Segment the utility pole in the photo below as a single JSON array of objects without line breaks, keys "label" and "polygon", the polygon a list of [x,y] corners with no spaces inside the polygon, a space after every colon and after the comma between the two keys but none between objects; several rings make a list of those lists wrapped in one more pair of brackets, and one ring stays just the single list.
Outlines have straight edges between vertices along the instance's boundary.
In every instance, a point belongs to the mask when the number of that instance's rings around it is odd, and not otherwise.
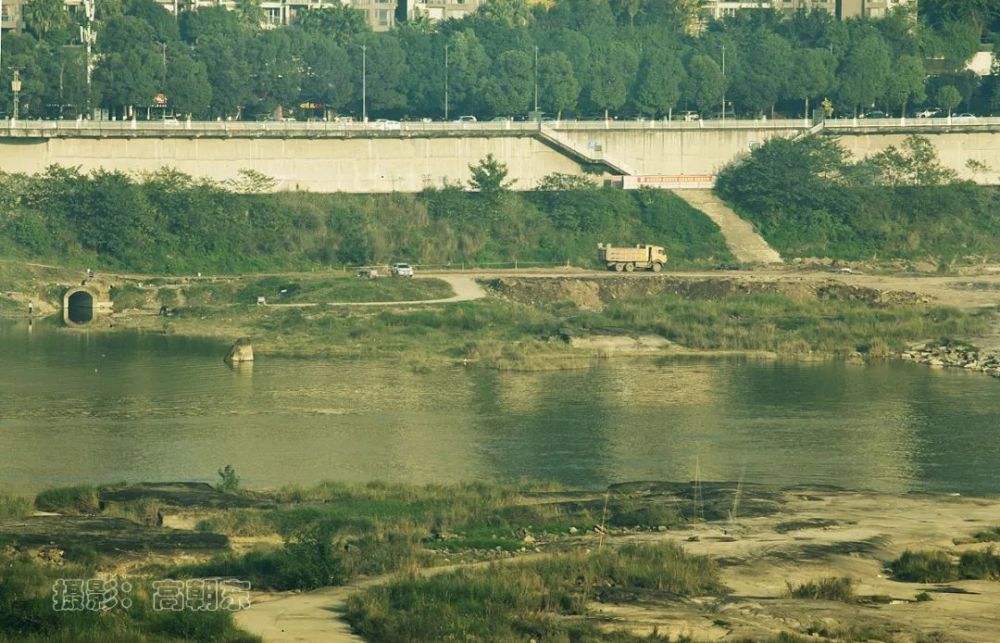
[{"label": "utility pole", "polygon": [[89,117],[92,111],[91,98],[91,85],[93,68],[92,59],[92,46],[95,41],[95,35],[92,29],[92,24],[95,17],[95,4],[94,0],[83,0],[83,4],[86,21],[85,26],[80,26],[80,36],[86,48],[86,111]]},{"label": "utility pole", "polygon": [[536,118],[540,119],[538,112],[538,61],[539,47],[535,45],[534,50],[534,110]]},{"label": "utility pole", "polygon": [[11,83],[11,87],[13,94],[13,102],[12,121],[17,121],[19,116],[19,96],[22,84],[19,75],[19,70],[15,68],[13,72],[13,79]]},{"label": "utility pole", "polygon": [[362,98],[363,102],[363,109],[362,120],[366,125],[368,120],[367,113],[366,90],[366,50],[367,48],[366,44],[362,44],[361,47],[363,56],[362,57],[362,90],[363,94]]},{"label": "utility pole", "polygon": [[722,109],[721,118],[724,124],[726,116],[726,52],[726,48],[724,44],[722,46],[722,72],[724,84],[722,94]]},{"label": "utility pole", "polygon": [[450,43],[446,43],[444,48],[445,54],[444,81],[444,120],[447,121],[449,113],[449,84],[448,80],[449,66],[449,49]]}]

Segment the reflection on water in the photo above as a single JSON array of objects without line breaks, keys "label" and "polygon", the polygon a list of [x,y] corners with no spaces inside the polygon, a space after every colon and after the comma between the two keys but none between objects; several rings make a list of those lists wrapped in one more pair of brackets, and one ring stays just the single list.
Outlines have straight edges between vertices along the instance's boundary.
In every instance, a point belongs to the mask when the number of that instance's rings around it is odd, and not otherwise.
[{"label": "reflection on water", "polygon": [[820,483],[894,491],[921,489],[993,494],[1000,491],[995,465],[1000,455],[1000,381],[977,374],[897,364],[865,368],[837,364],[783,363],[685,359],[665,364],[612,362],[588,371],[516,374],[453,368],[420,375],[390,365],[349,361],[259,359],[252,369],[230,369],[221,362],[227,346],[212,341],[139,334],[98,335],[8,323],[0,327],[0,489],[27,493],[48,485],[86,481],[211,479],[221,465],[232,463],[249,486],[274,486],[323,480],[430,482],[543,479],[596,488],[609,482],[642,479],[691,479],[697,458],[704,479],[736,479],[777,484]]}]

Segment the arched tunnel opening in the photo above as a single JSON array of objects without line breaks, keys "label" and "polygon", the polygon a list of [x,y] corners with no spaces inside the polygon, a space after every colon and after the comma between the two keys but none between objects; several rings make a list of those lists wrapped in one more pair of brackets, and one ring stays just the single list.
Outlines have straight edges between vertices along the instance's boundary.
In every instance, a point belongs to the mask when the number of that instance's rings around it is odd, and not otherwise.
[{"label": "arched tunnel opening", "polygon": [[94,319],[94,299],[93,295],[85,291],[78,291],[71,294],[67,301],[67,317],[71,322],[79,324],[88,323]]}]

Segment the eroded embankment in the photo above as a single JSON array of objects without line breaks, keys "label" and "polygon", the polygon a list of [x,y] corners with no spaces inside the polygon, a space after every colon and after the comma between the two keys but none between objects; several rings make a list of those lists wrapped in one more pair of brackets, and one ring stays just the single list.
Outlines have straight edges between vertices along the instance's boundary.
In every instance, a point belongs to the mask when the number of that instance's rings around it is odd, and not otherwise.
[{"label": "eroded embankment", "polygon": [[615,301],[671,294],[691,299],[716,300],[738,295],[757,295],[774,294],[799,299],[811,299],[861,302],[872,306],[921,304],[928,302],[927,298],[910,291],[884,290],[847,284],[834,280],[798,281],[744,277],[689,277],[666,275],[645,278],[625,277],[602,277],[590,278],[572,277],[530,278],[504,277],[485,281],[484,286],[494,295],[529,305],[568,301],[583,309],[598,310]]}]

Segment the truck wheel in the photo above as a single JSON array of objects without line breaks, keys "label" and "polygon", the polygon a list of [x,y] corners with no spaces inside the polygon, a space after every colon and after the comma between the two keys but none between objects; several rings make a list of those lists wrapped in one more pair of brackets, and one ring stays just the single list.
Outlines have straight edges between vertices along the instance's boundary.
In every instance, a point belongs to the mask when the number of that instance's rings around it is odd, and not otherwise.
[{"label": "truck wheel", "polygon": [[635,263],[626,263],[625,266],[625,271],[630,273],[634,271],[635,267]]},{"label": "truck wheel", "polygon": [[625,265],[621,263],[615,263],[614,266],[614,270],[617,272],[621,272],[625,269]]},{"label": "truck wheel", "polygon": [[661,271],[662,269],[662,264],[657,262],[653,264],[652,268],[653,272],[657,273]]}]

